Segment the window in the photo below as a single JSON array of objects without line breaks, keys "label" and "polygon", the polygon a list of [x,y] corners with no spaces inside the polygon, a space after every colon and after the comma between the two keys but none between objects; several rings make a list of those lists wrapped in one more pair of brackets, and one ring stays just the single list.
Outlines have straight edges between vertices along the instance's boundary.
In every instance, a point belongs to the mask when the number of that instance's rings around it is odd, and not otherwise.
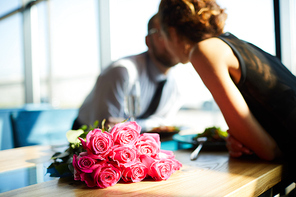
[{"label": "window", "polygon": [[151,0],[147,1],[143,0],[124,0],[126,1],[118,0],[110,0],[110,23],[111,45],[111,59],[114,60],[125,56],[137,54],[143,52],[147,49],[145,42],[145,37],[147,34],[147,25],[149,20],[153,15],[157,13],[160,0]]},{"label": "window", "polygon": [[52,97],[52,104],[58,107],[78,107],[92,88],[99,73],[99,54],[98,47],[99,43],[98,38],[98,8],[97,1],[93,0],[52,0],[50,3],[50,12],[49,17],[50,26],[51,56],[51,75],[52,79],[51,95],[46,97]]},{"label": "window", "polygon": [[[0,52],[0,94],[6,96],[1,96],[0,101],[0,107],[5,108],[22,106],[26,102],[28,91],[33,92],[34,102],[49,102],[55,107],[63,108],[74,107],[78,107],[92,88],[100,69],[99,63],[98,34],[98,0],[63,0],[33,1],[28,11],[30,13],[24,17],[22,12],[20,12],[22,5],[19,1],[11,0],[4,0],[0,2],[0,43],[1,47]],[[32,84],[28,86],[25,79],[25,71],[30,71],[31,67],[25,68],[27,60],[31,61],[32,71],[28,78],[32,78]],[[3,18],[7,13],[11,13]],[[22,39],[25,35],[26,40]]]},{"label": "window", "polygon": [[[102,50],[110,51],[112,57],[101,57],[102,52],[100,48],[101,43],[99,30],[109,29],[101,21],[106,19],[100,17],[99,4],[108,1],[92,0],[49,0],[45,1],[37,0],[26,0],[33,3],[29,18],[24,18],[22,13],[17,11],[25,1],[19,0],[0,0],[0,94],[6,96],[0,96],[0,108],[17,107],[25,103],[26,93],[33,87],[27,87],[25,77],[25,67],[24,32],[26,21],[30,20],[31,28],[29,28],[31,37],[32,61],[34,70],[32,78],[36,79],[38,86],[34,92],[41,102],[48,102],[58,108],[79,107],[93,86],[102,66],[100,60],[106,58],[107,62],[126,56],[143,52],[148,49],[145,44],[145,37],[147,33],[147,25],[149,18],[157,12],[160,0],[109,0],[109,9],[103,8],[110,17],[110,42],[109,47],[104,45]],[[216,0],[226,10],[228,17],[225,29],[240,38],[253,43],[271,54],[275,54],[275,44],[273,6],[273,0],[240,0],[236,1],[230,0]],[[296,0],[280,0],[281,13],[282,51],[284,64],[295,74],[296,70],[296,59],[293,55],[296,50],[296,25],[295,21],[296,15]],[[179,64],[175,68],[179,74],[175,76],[179,81],[180,86],[184,89],[187,99],[185,107],[197,108],[206,101],[212,101],[212,97],[201,81],[199,77],[190,64],[184,65]],[[188,89],[193,83],[195,88]]]},{"label": "window", "polygon": [[[136,54],[147,50],[144,40],[147,30],[147,23],[151,16],[157,12],[160,0],[147,1],[133,0],[124,1],[118,0],[110,0],[111,47],[111,56],[113,60],[129,55]],[[273,0],[249,0],[247,1],[219,0],[217,1],[223,8],[225,7],[228,14],[227,24],[226,25],[225,30],[231,32],[242,39],[252,42],[270,53],[275,54],[273,7]],[[185,65],[180,64],[175,67],[176,71],[176,77],[187,98],[186,103],[184,107],[195,108],[200,108],[207,102],[213,100],[211,95],[202,82],[198,75],[189,63]],[[250,10],[252,10],[252,14],[250,14]]]},{"label": "window", "polygon": [[3,16],[12,11],[15,10],[21,6],[21,0],[1,0],[0,3],[0,16]]},{"label": "window", "polygon": [[24,77],[24,70],[23,49],[23,45],[22,24],[22,14],[18,13],[14,15],[4,19],[0,21],[0,84],[0,108],[6,108],[15,106],[19,106],[24,104],[24,83],[23,85]]},{"label": "window", "polygon": [[296,56],[295,58],[296,50],[296,20],[295,22],[296,16],[296,0],[285,0],[287,1],[282,0],[281,2],[280,0],[280,15],[281,19],[280,23],[281,27],[281,51],[282,61],[294,74],[295,76],[296,72]]},{"label": "window", "polygon": [[254,44],[271,54],[275,55],[275,40],[274,27],[273,0],[250,0],[246,1],[240,0],[235,1],[231,0],[217,0],[218,4],[223,8],[225,8],[228,15],[226,22],[225,31],[228,31],[235,35],[241,39],[245,40]]}]

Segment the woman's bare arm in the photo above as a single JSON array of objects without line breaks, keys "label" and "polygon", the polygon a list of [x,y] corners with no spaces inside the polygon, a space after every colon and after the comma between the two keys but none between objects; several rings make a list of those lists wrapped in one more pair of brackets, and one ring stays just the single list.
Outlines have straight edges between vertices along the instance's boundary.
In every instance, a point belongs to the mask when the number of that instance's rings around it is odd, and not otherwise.
[{"label": "woman's bare arm", "polygon": [[[219,39],[215,38],[211,38],[198,43],[191,53],[191,62],[206,86],[212,94],[220,109],[228,125],[230,133],[234,138],[263,159],[270,160],[274,159],[279,150],[274,140],[262,127],[254,117],[250,111],[244,99],[234,83],[232,79],[237,80],[238,63],[237,60],[229,46]],[[232,78],[229,76],[233,73]]]}]

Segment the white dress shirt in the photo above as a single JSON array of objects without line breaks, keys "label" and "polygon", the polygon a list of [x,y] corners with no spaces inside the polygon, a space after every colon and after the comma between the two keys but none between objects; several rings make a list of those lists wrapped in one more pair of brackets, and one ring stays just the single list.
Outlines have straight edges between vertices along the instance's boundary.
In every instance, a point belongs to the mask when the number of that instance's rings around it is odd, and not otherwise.
[{"label": "white dress shirt", "polygon": [[93,89],[83,103],[79,110],[78,121],[83,124],[92,125],[97,119],[100,123],[103,119],[107,119],[110,117],[118,117],[129,118],[124,111],[124,99],[128,88],[138,79],[140,84],[140,111],[139,116],[146,111],[156,90],[158,82],[166,79],[167,81],[164,87],[159,105],[155,113],[146,119],[136,119],[137,123],[141,126],[143,130],[149,130],[155,127],[163,125],[166,126],[173,125],[171,121],[183,104],[183,100],[177,84],[172,74],[174,67],[170,69],[167,75],[162,74],[149,58],[148,53],[146,52],[141,54],[127,57],[114,62],[105,70],[100,74]]}]

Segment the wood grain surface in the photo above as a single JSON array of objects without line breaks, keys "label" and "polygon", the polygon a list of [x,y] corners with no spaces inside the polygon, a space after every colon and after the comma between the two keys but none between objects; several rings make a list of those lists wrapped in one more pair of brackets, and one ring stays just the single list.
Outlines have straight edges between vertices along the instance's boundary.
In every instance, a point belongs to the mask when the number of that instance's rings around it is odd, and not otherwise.
[{"label": "wood grain surface", "polygon": [[[174,196],[186,197],[199,196],[258,196],[281,181],[282,166],[281,164],[266,162],[253,157],[242,159],[231,159],[226,151],[204,151],[202,150],[197,160],[191,162],[189,157],[192,150],[179,150],[174,152],[177,159],[184,165],[181,169],[173,174],[167,181],[153,181],[149,179],[136,183],[129,184],[122,182],[117,183],[115,186],[103,189],[93,188],[88,188],[83,182],[77,181],[73,181],[72,178],[63,178],[33,185],[0,194],[0,196],[26,196],[30,197],[35,196],[116,196],[120,197],[129,196],[165,196],[169,197]],[[37,163],[47,161],[53,153],[50,147],[37,146],[35,147],[27,147],[9,150],[0,151],[0,172],[11,170],[18,168],[31,166]]]}]

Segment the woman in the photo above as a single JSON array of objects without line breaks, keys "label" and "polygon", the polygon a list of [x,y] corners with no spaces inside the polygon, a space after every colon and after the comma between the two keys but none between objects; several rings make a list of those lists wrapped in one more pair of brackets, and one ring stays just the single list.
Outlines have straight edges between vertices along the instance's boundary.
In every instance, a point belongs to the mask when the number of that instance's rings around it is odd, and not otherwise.
[{"label": "woman", "polygon": [[240,40],[231,34],[222,32],[227,16],[223,9],[218,6],[214,0],[162,0],[159,7],[159,11],[162,28],[162,32],[165,42],[173,54],[183,63],[190,61],[200,76],[206,86],[210,91],[223,114],[229,128],[229,136],[227,140],[227,146],[231,156],[238,157],[244,154],[250,154],[254,153],[264,160],[272,160],[280,156],[289,156],[296,153],[296,130],[293,123],[296,123],[296,79],[277,58],[270,55],[253,45]]}]

